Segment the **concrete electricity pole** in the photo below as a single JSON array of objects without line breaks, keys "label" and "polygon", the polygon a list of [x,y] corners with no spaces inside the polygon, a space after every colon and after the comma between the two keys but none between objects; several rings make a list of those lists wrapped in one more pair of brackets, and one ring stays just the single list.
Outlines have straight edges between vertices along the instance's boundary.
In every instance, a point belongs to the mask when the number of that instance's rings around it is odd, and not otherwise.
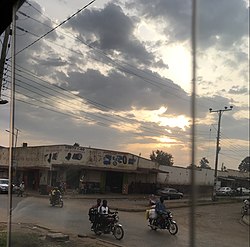
[{"label": "concrete electricity pole", "polygon": [[224,111],[229,111],[233,109],[233,106],[230,106],[230,108],[226,107],[224,109],[218,110],[214,110],[211,108],[209,109],[210,113],[215,112],[217,112],[219,116],[218,123],[217,137],[216,150],[215,166],[214,179],[214,186],[213,191],[212,200],[216,200],[216,194],[217,178],[218,159],[218,157],[220,150],[221,149],[219,145],[220,139],[220,134],[221,118]]}]

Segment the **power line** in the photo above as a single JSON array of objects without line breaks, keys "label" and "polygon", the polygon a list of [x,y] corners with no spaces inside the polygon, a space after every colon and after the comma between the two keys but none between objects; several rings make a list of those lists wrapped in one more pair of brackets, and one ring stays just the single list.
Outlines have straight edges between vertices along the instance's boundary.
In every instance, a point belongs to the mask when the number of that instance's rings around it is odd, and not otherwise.
[{"label": "power line", "polygon": [[89,6],[97,0],[93,0],[86,5],[77,11],[65,20],[53,28],[43,35],[38,38],[38,39],[34,41],[30,44],[19,51],[14,55],[17,55],[23,51],[30,47],[36,43],[49,34],[65,23],[71,19],[83,10]]},{"label": "power line", "polygon": [[[101,110],[104,110],[98,106],[100,106],[105,108],[109,110],[115,111],[115,110],[102,104],[98,103],[88,99],[77,96],[77,98],[79,98],[83,100],[88,100],[86,101],[92,105],[92,104],[96,107]],[[115,117],[117,117],[121,119],[122,120],[128,121],[132,123],[137,123],[139,122],[132,119],[129,119],[116,114],[112,116]],[[54,84],[52,84],[44,80],[41,80],[44,82],[50,85],[51,86],[57,87],[64,90],[69,93],[73,95],[74,97],[73,96],[74,101],[76,99],[76,95],[72,94],[74,93],[69,92],[61,87],[58,86]],[[49,88],[51,87],[43,86],[49,89],[54,91],[54,89]],[[41,84],[35,81],[31,81],[37,84]],[[148,127],[144,127],[144,129],[149,129]],[[25,77],[23,77],[29,80],[31,80]],[[22,71],[18,69],[16,69],[19,71]],[[32,87],[35,87],[31,85],[29,85]],[[57,89],[56,92],[58,92]],[[164,136],[166,134],[165,132]],[[171,135],[169,134],[168,134],[169,136]],[[20,67],[22,66],[17,66]],[[17,75],[19,75],[18,73]],[[39,88],[38,90],[40,90]],[[46,91],[45,93],[47,93]],[[162,132],[161,133],[162,135]]]}]

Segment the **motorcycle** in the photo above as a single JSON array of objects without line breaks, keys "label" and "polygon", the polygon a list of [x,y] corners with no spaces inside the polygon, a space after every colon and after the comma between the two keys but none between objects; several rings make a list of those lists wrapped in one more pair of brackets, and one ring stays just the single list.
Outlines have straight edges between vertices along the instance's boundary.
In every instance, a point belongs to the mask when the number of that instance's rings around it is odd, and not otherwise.
[{"label": "motorcycle", "polygon": [[244,215],[248,215],[250,211],[250,204],[249,199],[247,199],[242,202],[244,203],[242,207],[241,212],[242,218]]},{"label": "motorcycle", "polygon": [[89,220],[93,223],[92,228],[92,229],[96,235],[100,236],[102,234],[113,234],[114,236],[117,240],[121,240],[122,239],[124,235],[124,231],[122,226],[119,222],[118,224],[119,219],[118,212],[114,212],[110,214],[106,215],[101,215],[97,213],[93,210],[93,215],[91,215],[92,213],[90,212],[90,216]]},{"label": "motorcycle", "polygon": [[62,195],[54,196],[50,195],[50,203],[52,207],[57,206],[59,206],[61,209],[63,206],[63,202]]},{"label": "motorcycle", "polygon": [[156,231],[158,229],[167,229],[171,235],[173,235],[177,234],[178,230],[178,228],[177,224],[175,220],[173,220],[173,216],[171,212],[169,211],[168,211],[161,216],[161,218],[159,217],[158,216],[154,208],[151,209],[146,211],[146,217],[148,221],[149,225],[148,225],[151,229]]}]

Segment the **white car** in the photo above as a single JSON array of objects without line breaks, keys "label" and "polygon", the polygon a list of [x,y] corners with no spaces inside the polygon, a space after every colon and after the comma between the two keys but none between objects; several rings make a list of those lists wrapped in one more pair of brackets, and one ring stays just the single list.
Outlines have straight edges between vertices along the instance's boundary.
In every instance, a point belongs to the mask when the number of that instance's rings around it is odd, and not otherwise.
[{"label": "white car", "polygon": [[250,190],[246,188],[242,187],[238,187],[236,190],[237,194],[246,195],[250,195]]},{"label": "white car", "polygon": [[221,196],[229,196],[233,194],[233,190],[229,187],[223,187],[219,188],[216,192],[216,195]]},{"label": "white car", "polygon": [[9,180],[4,178],[0,178],[0,193],[8,193]]}]

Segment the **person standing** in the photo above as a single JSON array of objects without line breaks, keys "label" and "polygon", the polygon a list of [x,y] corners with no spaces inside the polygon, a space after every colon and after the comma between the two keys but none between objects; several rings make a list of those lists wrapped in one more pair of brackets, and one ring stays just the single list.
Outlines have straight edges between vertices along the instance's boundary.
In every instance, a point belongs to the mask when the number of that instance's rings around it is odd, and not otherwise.
[{"label": "person standing", "polygon": [[23,197],[23,195],[25,188],[24,182],[23,180],[19,186],[19,188],[17,196],[19,197],[19,196]]}]

